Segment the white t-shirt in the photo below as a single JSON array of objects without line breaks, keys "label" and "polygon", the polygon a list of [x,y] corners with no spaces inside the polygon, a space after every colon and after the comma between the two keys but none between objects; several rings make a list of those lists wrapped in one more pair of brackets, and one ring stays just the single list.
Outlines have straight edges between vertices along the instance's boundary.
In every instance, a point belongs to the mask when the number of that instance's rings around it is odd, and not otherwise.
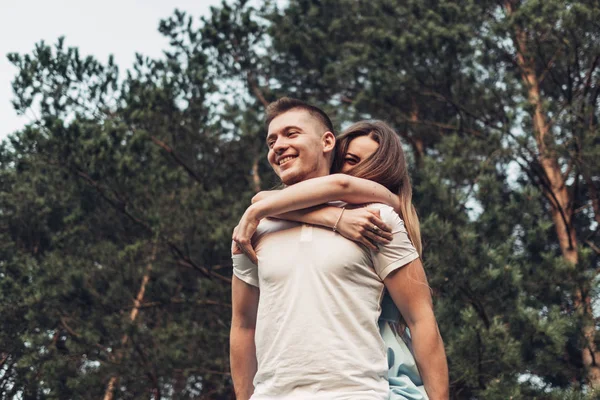
[{"label": "white t-shirt", "polygon": [[255,247],[259,264],[258,268],[243,255],[233,255],[234,275],[247,283],[260,288],[260,292],[255,337],[258,370],[254,380],[255,390],[251,400],[283,399],[322,400],[363,399],[388,399],[387,372],[388,368],[384,344],[377,325],[384,286],[383,279],[391,272],[418,258],[418,254],[408,238],[403,222],[390,206],[375,204],[384,222],[392,227],[393,239],[390,244],[379,246],[379,252],[374,252],[345,238],[329,229],[293,222],[265,219],[259,224],[255,238]]}]

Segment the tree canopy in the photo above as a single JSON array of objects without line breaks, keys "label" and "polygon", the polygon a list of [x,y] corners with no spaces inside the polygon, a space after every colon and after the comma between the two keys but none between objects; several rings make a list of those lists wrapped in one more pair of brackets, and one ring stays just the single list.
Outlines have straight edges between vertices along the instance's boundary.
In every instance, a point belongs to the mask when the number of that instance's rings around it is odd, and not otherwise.
[{"label": "tree canopy", "polygon": [[268,1],[258,7],[244,0],[231,0],[199,19],[179,11],[161,21],[158,29],[171,43],[158,60],[139,55],[133,68],[122,75],[112,58],[104,63],[68,45],[64,37],[50,45],[41,40],[29,54],[8,54],[18,71],[13,81],[15,112],[36,111],[36,119],[0,144],[0,391],[6,399],[230,399],[233,393],[228,364],[231,265],[229,251],[232,230],[256,191],[273,188],[278,183],[266,160],[264,107],[283,94],[312,102],[330,113],[338,129],[360,119],[383,119],[395,127],[409,154],[415,205],[421,218],[425,266],[433,290],[436,313],[448,355],[452,399],[583,399],[600,394],[600,346],[598,301],[600,241],[600,4],[593,1],[435,1],[291,0],[284,4]]}]

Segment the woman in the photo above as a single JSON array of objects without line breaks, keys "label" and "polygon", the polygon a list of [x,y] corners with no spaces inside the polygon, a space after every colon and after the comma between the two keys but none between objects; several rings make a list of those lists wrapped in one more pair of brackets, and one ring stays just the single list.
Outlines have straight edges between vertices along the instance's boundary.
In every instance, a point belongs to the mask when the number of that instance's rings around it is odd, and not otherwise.
[{"label": "woman", "polygon": [[[392,205],[403,220],[407,235],[417,252],[421,255],[421,245],[418,219],[411,202],[412,191],[404,155],[398,135],[386,124],[380,121],[368,122],[355,123],[338,137],[335,157],[332,171],[341,173],[297,183],[281,191],[263,192],[253,199],[253,205],[246,211],[234,233],[234,240],[253,262],[258,262],[250,241],[260,219],[269,216],[329,227],[346,237],[376,251],[376,244],[385,244],[393,237],[389,227],[382,222],[376,209],[329,206],[324,204],[330,201],[340,200],[352,204],[375,202]],[[409,269],[408,284],[414,289],[414,296],[402,297],[408,290],[386,286],[415,336],[414,345],[415,357],[421,373],[426,391],[433,397],[446,397],[448,388],[447,368],[441,340],[431,309],[431,299],[420,259],[416,259],[402,268]],[[422,383],[411,353],[400,337],[406,333],[402,330],[397,331],[395,325],[397,310],[390,299],[384,300],[380,331],[388,347],[388,361],[391,367],[389,376],[391,393],[390,399],[426,399],[426,394],[417,387]]]}]

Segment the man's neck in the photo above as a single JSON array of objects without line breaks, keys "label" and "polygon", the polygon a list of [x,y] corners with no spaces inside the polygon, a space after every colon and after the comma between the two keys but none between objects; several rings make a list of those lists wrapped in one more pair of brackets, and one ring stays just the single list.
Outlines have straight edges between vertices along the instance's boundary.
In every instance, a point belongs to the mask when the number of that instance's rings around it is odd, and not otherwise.
[{"label": "man's neck", "polygon": [[306,177],[302,180],[297,182],[302,182],[310,179],[327,176],[329,175],[329,171],[324,171],[322,172],[318,172],[316,173]]}]

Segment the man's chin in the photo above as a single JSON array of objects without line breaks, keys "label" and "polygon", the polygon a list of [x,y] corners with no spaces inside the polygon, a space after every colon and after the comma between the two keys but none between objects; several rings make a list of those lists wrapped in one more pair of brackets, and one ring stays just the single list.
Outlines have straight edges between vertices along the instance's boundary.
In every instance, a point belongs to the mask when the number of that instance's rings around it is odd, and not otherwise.
[{"label": "man's chin", "polygon": [[292,173],[292,171],[289,171],[289,173],[281,173],[280,178],[283,184],[287,186],[292,185],[299,182],[303,180],[301,175]]}]

